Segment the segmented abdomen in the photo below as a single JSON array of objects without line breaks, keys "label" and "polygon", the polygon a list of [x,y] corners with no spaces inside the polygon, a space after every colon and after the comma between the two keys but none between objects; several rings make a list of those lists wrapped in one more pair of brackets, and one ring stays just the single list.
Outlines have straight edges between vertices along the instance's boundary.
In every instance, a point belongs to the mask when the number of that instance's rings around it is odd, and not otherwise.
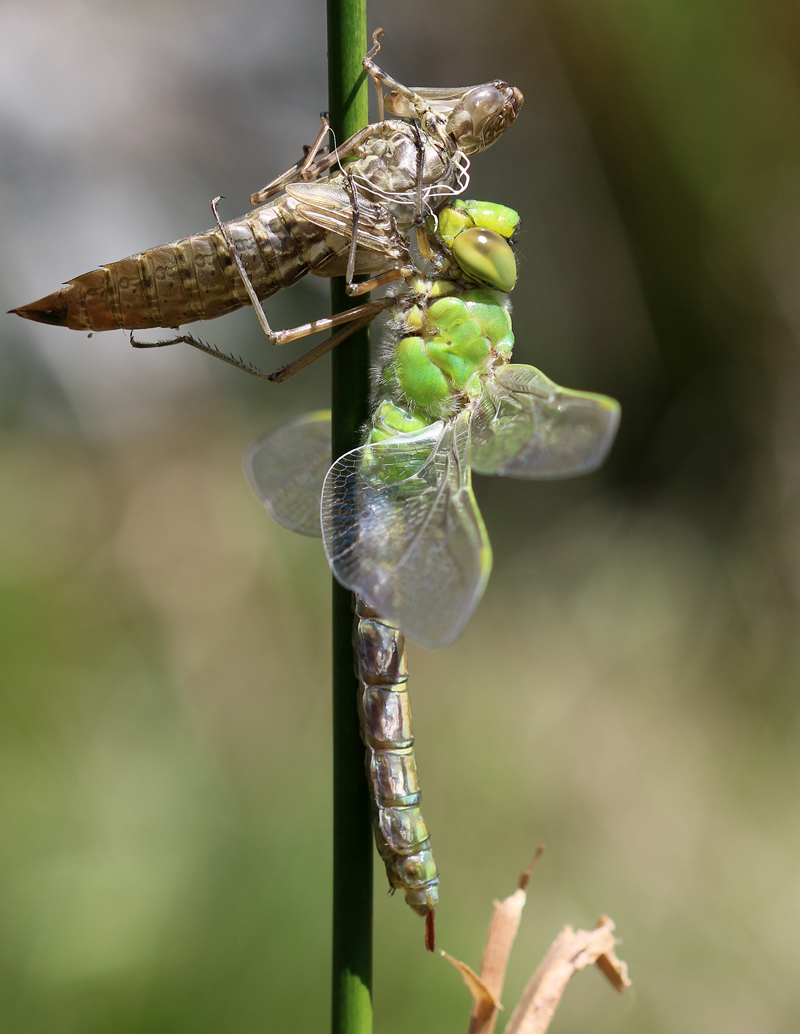
[{"label": "segmented abdomen", "polygon": [[[12,311],[25,318],[77,330],[98,331],[118,329],[173,328],[200,320],[213,319],[251,303],[238,270],[218,227],[102,266],[67,282],[60,290]],[[327,197],[331,180],[319,180],[311,184],[295,183],[297,190],[307,189],[301,198],[292,197],[292,189],[225,226],[258,296],[262,300],[301,279],[308,271],[326,277],[345,275],[350,241],[350,200],[342,207]],[[388,121],[378,125],[375,135],[358,150],[359,157],[346,168],[354,176],[365,204],[372,199],[380,247],[358,247],[355,272],[373,275],[392,268],[401,254],[388,239],[394,231],[393,218],[403,232],[412,226],[415,210],[417,167],[416,132],[407,124]],[[423,194],[432,208],[440,207],[462,169],[441,153],[441,144],[425,141],[423,168]]]},{"label": "segmented abdomen", "polygon": [[366,767],[373,800],[373,824],[377,848],[384,862],[390,886],[404,890],[406,901],[422,917],[432,913],[437,903],[439,878],[424,820],[419,806],[420,792],[413,745],[404,638],[399,629],[383,621],[361,600],[357,600],[354,642],[358,678],[360,682],[359,705],[362,738],[367,748]]},{"label": "segmented abdomen", "polygon": [[[219,228],[163,245],[98,268],[69,281],[59,291],[15,311],[28,318],[73,329],[93,331],[171,327],[220,316],[251,303],[240,275]],[[226,224],[226,229],[261,300],[297,282],[309,271],[328,273],[328,268],[347,252],[349,242],[345,237],[319,229],[296,211],[298,202],[284,194],[274,205],[263,205],[243,217]]]}]

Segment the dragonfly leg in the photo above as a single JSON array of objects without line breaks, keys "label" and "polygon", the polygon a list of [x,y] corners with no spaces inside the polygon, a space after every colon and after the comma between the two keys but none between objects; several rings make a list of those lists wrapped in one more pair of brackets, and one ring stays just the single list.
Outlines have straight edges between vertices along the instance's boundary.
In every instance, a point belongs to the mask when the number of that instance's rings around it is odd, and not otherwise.
[{"label": "dragonfly leg", "polygon": [[414,274],[415,270],[413,266],[405,266],[387,271],[369,279],[351,285],[347,285],[346,290],[349,297],[357,297],[377,288],[393,282],[406,279]]},{"label": "dragonfly leg", "polygon": [[280,176],[273,180],[260,190],[251,194],[250,199],[251,204],[255,205],[259,205],[265,202],[271,197],[281,192],[286,184],[293,181],[299,177],[300,171],[304,164],[308,153],[307,145],[303,145],[304,156],[300,159],[288,170]]},{"label": "dragonfly leg", "polygon": [[277,344],[282,344],[301,339],[312,334],[366,318],[370,321],[380,312],[394,304],[394,299],[388,298],[383,298],[368,302],[332,316],[309,322],[288,330],[276,332]]},{"label": "dragonfly leg", "polygon": [[321,112],[320,117],[322,125],[314,142],[308,152],[300,170],[300,177],[305,181],[309,181],[319,174],[310,169],[315,161],[324,141],[330,131],[329,112]]},{"label": "dragonfly leg", "polygon": [[152,342],[135,341],[132,330],[130,336],[130,343],[135,348],[147,348],[162,347],[181,343],[185,343],[250,374],[265,380],[272,380],[271,376],[262,371],[254,365],[245,361],[240,357],[236,358],[233,354],[225,353],[215,346],[201,341],[191,335],[180,335],[171,339]]},{"label": "dragonfly leg", "polygon": [[364,142],[372,136],[381,131],[381,126],[377,124],[371,124],[358,131],[346,142],[315,162],[307,172],[307,180],[316,178],[336,165],[341,165],[341,159],[355,155]]},{"label": "dragonfly leg", "polygon": [[[416,149],[417,153],[416,198],[416,210],[414,224],[418,229],[423,224],[422,201],[424,170],[425,145],[422,136],[420,119],[415,119],[411,122],[414,128]],[[419,232],[417,235],[419,241]]]},{"label": "dragonfly leg", "polygon": [[[275,383],[281,383],[300,371],[334,348],[360,329],[367,326],[383,308],[388,307],[376,302],[371,304],[377,307],[371,315],[364,316],[345,327],[293,362],[268,375],[267,379]],[[392,301],[387,298],[380,301]]]},{"label": "dragonfly leg", "polygon": [[[384,121],[384,101],[382,84],[379,79],[371,75],[372,80],[377,94],[378,114],[378,122]],[[379,36],[383,35],[384,29],[378,28],[373,33],[373,46],[368,52],[364,59],[364,63],[368,61],[372,64],[372,59],[376,56],[380,49]]]},{"label": "dragonfly leg", "polygon": [[254,365],[221,350],[215,346],[201,341],[191,335],[179,335],[170,339],[151,342],[137,341],[130,332],[130,344],[136,348],[153,348],[185,343],[252,375],[276,383],[280,383],[309,365],[360,329],[369,324],[379,313],[393,304],[393,299],[379,299],[361,305],[332,317],[328,317],[299,326],[290,330],[277,332],[276,337],[280,336],[279,344],[305,337],[318,332],[338,326],[342,329],[295,361],[269,375]]},{"label": "dragonfly leg", "polygon": [[[290,169],[260,191],[252,194],[250,200],[252,204],[259,204],[283,189],[285,185],[301,178],[306,182],[316,179],[336,165],[341,165],[342,159],[355,155],[366,140],[382,130],[381,124],[371,124],[358,131],[344,144],[328,153],[326,149],[320,147],[319,156],[311,164],[307,164],[313,147],[308,149],[308,153]],[[331,131],[328,124],[327,128],[321,129],[317,139],[324,139],[324,133]]]},{"label": "dragonfly leg", "polygon": [[359,216],[359,207],[358,194],[353,177],[347,174],[345,178],[352,201],[353,216],[351,242],[346,273],[346,285],[345,290],[349,297],[357,297],[385,284],[405,279],[413,274],[414,270],[413,266],[403,266],[385,272],[360,283],[354,283],[356,257],[358,242]]},{"label": "dragonfly leg", "polygon": [[237,252],[235,246],[218,214],[217,203],[221,199],[218,195],[211,203],[212,210],[219,229],[234,260],[248,295],[264,332],[272,344],[281,344],[280,336],[283,332],[274,333],[270,326],[260,300]]},{"label": "dragonfly leg", "polygon": [[427,106],[420,96],[394,79],[381,69],[373,60],[381,48],[377,38],[384,34],[384,30],[380,28],[373,33],[373,45],[362,61],[362,66],[375,84],[376,89],[380,91],[381,101],[383,100],[381,86],[385,85],[391,90],[396,91],[415,105],[419,103]]},{"label": "dragonfly leg", "polygon": [[352,291],[355,272],[355,264],[358,241],[359,207],[358,195],[353,176],[345,173],[345,179],[352,202],[352,232],[346,272],[346,293],[352,296]]},{"label": "dragonfly leg", "polygon": [[273,196],[281,192],[287,184],[299,179],[308,180],[315,178],[317,172],[308,172],[320,154],[326,155],[327,151],[322,145],[330,129],[327,112],[320,112],[322,126],[312,146],[304,145],[303,150],[303,157],[288,170],[261,189],[250,196],[251,204],[258,205],[263,203]]},{"label": "dragonfly leg", "polygon": [[363,305],[331,317],[321,319],[287,330],[273,331],[250,279],[236,250],[235,246],[219,216],[216,203],[221,199],[217,197],[210,203],[219,229],[235,262],[262,328],[272,345],[280,345],[318,332],[332,327],[357,320],[368,313],[371,320],[379,311],[393,303],[391,299],[383,299]]},{"label": "dragonfly leg", "polygon": [[379,107],[382,114],[384,102],[382,86],[386,86],[390,90],[400,95],[412,106],[418,117],[424,120],[432,116],[439,121],[430,105],[420,94],[400,83],[376,65],[373,59],[380,49],[377,37],[383,34],[383,29],[377,29],[373,34],[373,46],[362,60],[362,66],[374,83],[379,95]]}]

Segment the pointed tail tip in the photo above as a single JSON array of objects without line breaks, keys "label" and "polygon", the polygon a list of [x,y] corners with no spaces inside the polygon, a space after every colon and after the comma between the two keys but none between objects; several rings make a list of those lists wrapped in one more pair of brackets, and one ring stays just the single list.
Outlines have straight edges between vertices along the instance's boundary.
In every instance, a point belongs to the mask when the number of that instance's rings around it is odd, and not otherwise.
[{"label": "pointed tail tip", "polygon": [[427,914],[425,918],[425,947],[429,952],[433,952],[435,948],[435,937],[434,914],[434,910],[432,909]]},{"label": "pointed tail tip", "polygon": [[50,325],[63,326],[67,324],[68,312],[68,307],[61,290],[26,305],[9,310],[9,314],[15,314],[23,318]]}]

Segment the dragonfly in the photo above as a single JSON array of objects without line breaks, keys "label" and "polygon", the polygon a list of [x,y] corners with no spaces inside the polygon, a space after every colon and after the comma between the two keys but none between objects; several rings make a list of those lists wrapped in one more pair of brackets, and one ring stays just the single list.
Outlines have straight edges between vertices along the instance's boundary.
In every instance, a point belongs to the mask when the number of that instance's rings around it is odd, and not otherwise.
[{"label": "dragonfly", "polygon": [[[330,128],[325,114],[315,142],[295,165],[250,198],[257,207],[240,218],[223,223],[218,212],[219,197],[211,201],[216,227],[99,267],[67,282],[58,291],[10,311],[29,320],[90,332],[120,329],[172,328],[221,316],[250,303],[270,343],[281,344],[343,324],[350,325],[334,343],[372,319],[381,308],[356,306],[343,316],[278,331],[270,326],[261,301],[294,284],[309,272],[322,277],[346,276],[348,294],[355,297],[410,274],[408,234],[414,227],[418,237],[423,219],[468,187],[469,156],[490,147],[516,118],[524,100],[520,90],[500,80],[459,89],[407,88],[385,72],[373,61],[380,47],[378,28],[362,65],[376,86],[379,118],[330,152],[323,146]],[[185,334],[163,342],[131,342],[140,348],[185,342],[240,366],[246,365]]]},{"label": "dragonfly", "polygon": [[321,535],[329,565],[338,582],[355,594],[355,649],[362,739],[367,747],[366,769],[372,795],[374,836],[392,889],[402,890],[410,907],[426,919],[426,943],[432,951],[434,913],[438,901],[439,877],[422,811],[408,693],[405,637],[431,649],[448,646],[460,636],[483,595],[492,565],[492,548],[472,489],[471,472],[529,479],[563,478],[588,473],[605,461],[621,418],[619,403],[606,396],[560,387],[532,366],[511,363],[514,341],[508,297],[516,282],[516,262],[512,244],[520,216],[499,204],[455,199],[426,221],[426,255],[391,301],[390,338],[378,374],[372,414],[361,445],[331,463],[330,417],[326,412],[305,415],[255,441],[245,453],[244,468],[251,487],[277,523],[304,535]]}]

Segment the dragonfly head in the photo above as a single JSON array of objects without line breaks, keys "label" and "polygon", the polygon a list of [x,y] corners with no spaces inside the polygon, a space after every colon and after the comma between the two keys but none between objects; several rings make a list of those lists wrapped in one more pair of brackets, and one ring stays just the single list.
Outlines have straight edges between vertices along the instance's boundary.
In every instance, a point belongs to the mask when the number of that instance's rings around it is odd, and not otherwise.
[{"label": "dragonfly head", "polygon": [[469,155],[490,147],[516,118],[523,103],[523,96],[520,90],[500,80],[495,81],[471,88],[466,92],[448,117],[447,131],[455,140],[459,148]]},{"label": "dragonfly head", "polygon": [[455,260],[467,277],[506,293],[512,290],[516,281],[516,259],[508,241],[512,239],[519,225],[519,216],[513,209],[494,203],[456,199],[439,212],[436,224],[436,232],[445,247],[450,249]]}]

